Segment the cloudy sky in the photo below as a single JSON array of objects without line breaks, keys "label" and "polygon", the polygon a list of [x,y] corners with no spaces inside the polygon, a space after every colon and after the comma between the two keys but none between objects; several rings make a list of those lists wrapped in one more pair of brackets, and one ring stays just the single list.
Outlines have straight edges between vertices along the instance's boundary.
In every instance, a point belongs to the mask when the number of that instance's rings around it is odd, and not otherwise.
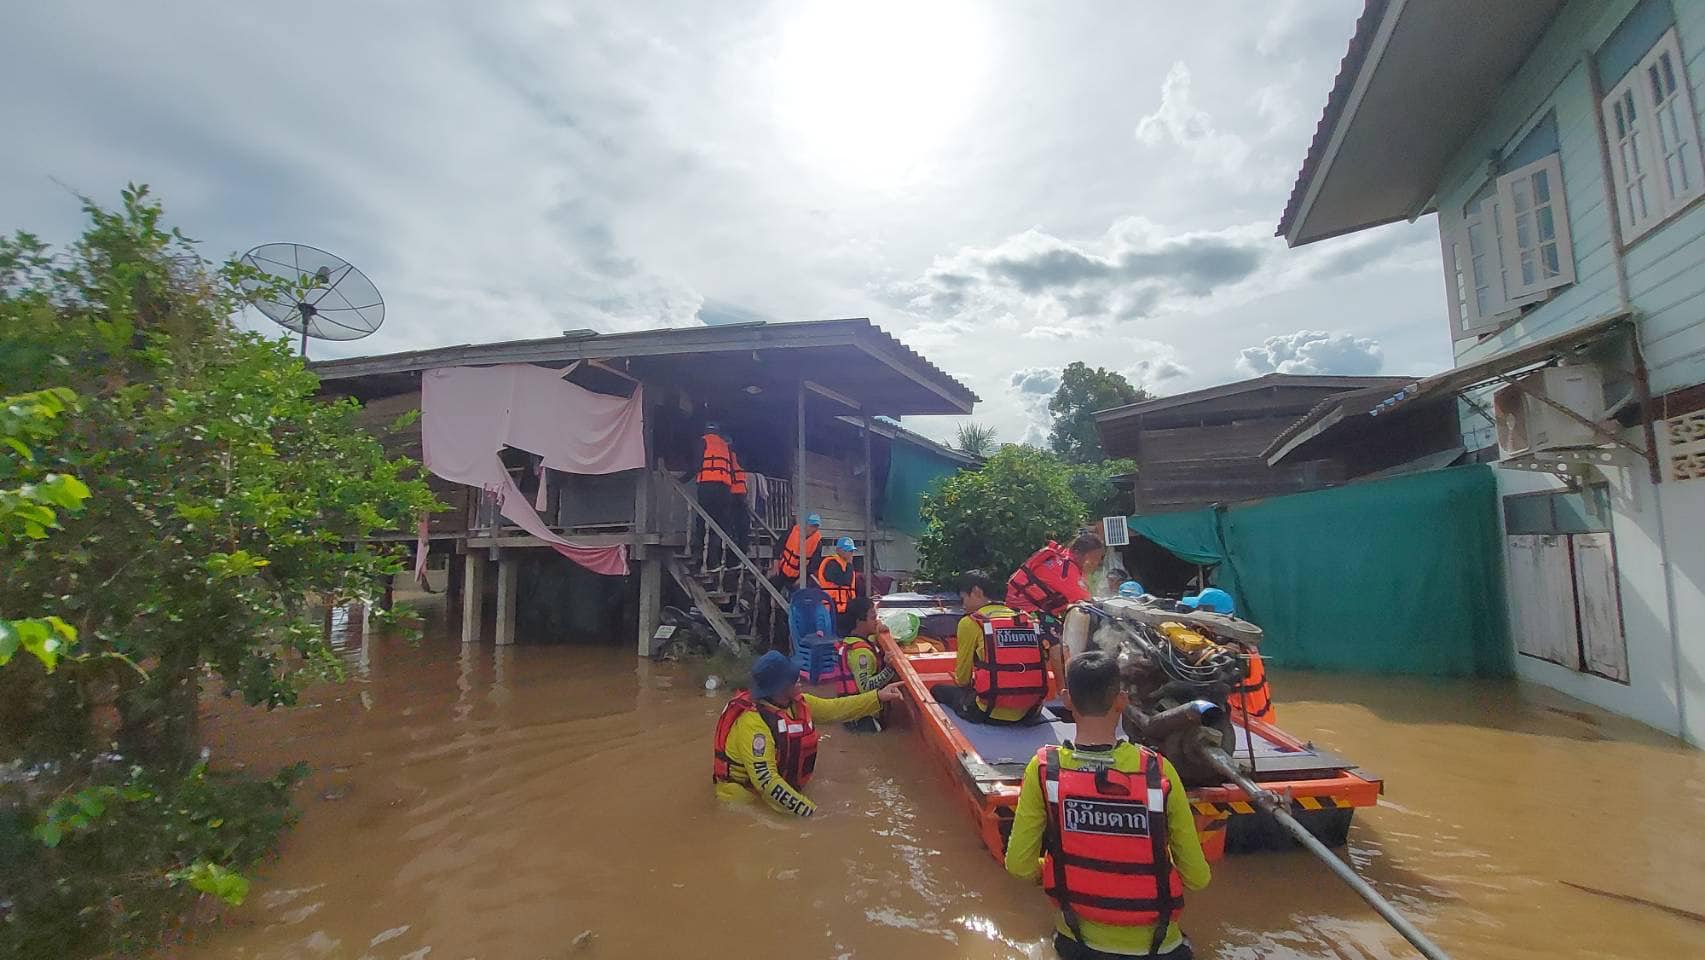
[{"label": "cloudy sky", "polygon": [[[355,344],[315,344],[320,357],[555,334],[575,326],[615,331],[667,325],[868,316],[971,386],[984,398],[975,416],[1007,440],[1038,439],[1059,369],[1075,359],[1113,368],[1162,395],[1268,372],[1425,374],[1450,365],[1443,287],[1432,217],[1290,251],[1271,236],[1361,6],[1361,0],[1125,0],[1082,3],[897,0],[611,4],[398,2],[257,4],[177,1],[9,4],[0,17],[1,229],[26,228],[60,241],[78,229],[75,191],[112,201],[126,180],[151,183],[174,220],[218,258],[273,239],[313,243],[355,261],[386,293],[388,318],[377,335]],[[953,420],[914,421],[927,434],[951,436]]]}]

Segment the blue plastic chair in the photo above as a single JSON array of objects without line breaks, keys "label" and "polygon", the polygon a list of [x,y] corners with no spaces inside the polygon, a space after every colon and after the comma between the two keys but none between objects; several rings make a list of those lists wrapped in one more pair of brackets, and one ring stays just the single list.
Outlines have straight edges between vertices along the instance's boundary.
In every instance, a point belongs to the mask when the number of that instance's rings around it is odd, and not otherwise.
[{"label": "blue plastic chair", "polygon": [[836,649],[839,638],[835,636],[835,619],[827,594],[819,588],[809,587],[795,591],[790,600],[789,627],[794,662],[810,683],[815,684],[834,673],[838,666]]}]

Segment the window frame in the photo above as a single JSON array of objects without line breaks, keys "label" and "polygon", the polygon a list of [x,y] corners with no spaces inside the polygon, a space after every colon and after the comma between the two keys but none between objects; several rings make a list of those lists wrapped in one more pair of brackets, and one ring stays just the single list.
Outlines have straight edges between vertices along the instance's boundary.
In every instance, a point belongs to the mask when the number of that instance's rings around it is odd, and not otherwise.
[{"label": "window frame", "polygon": [[[1599,102],[1607,148],[1610,154],[1614,197],[1623,245],[1630,245],[1705,196],[1705,152],[1701,148],[1698,119],[1676,28],[1671,26],[1626,74],[1613,83]],[[1680,151],[1683,174],[1692,174],[1688,188],[1678,191],[1671,182],[1670,158]],[[1630,202],[1631,188],[1642,186],[1645,215],[1637,218]],[[1652,81],[1656,77],[1674,84],[1661,104],[1655,99]],[[1664,149],[1666,115],[1670,120],[1674,135],[1681,145],[1667,154]],[[1640,182],[1631,183],[1629,151],[1639,164]],[[1631,123],[1617,120],[1631,108],[1637,112]]]},{"label": "window frame", "polygon": [[[1447,289],[1447,308],[1451,317],[1454,341],[1495,331],[1521,316],[1523,307],[1549,299],[1552,289],[1574,282],[1572,239],[1567,229],[1567,205],[1563,193],[1559,153],[1548,154],[1534,163],[1502,175],[1487,177],[1470,196],[1470,200],[1490,184],[1491,193],[1470,211],[1469,205],[1440,213],[1441,245]],[[1556,185],[1552,192],[1557,235],[1559,262],[1566,265],[1567,279],[1511,294],[1507,233],[1513,230],[1513,220],[1504,217],[1512,201],[1506,197],[1506,180],[1547,164],[1551,163]],[[1474,229],[1486,230],[1483,258],[1489,275],[1487,286],[1493,292],[1484,311],[1479,304],[1480,275],[1474,266]]]},{"label": "window frame", "polygon": [[[1497,197],[1501,206],[1499,240],[1502,245],[1503,276],[1506,300],[1517,303],[1531,295],[1575,283],[1575,268],[1560,155],[1553,153],[1499,177],[1497,183]],[[1533,231],[1537,231],[1541,219],[1540,210],[1550,207],[1553,236],[1549,242],[1554,246],[1557,259],[1557,272],[1546,277],[1543,254],[1546,241],[1536,236],[1531,250],[1535,265],[1535,278],[1531,283],[1522,280],[1523,257],[1529,250],[1521,246],[1521,217],[1531,214]],[[1541,176],[1545,179],[1547,198],[1541,202],[1534,185]],[[1530,212],[1519,208],[1524,186],[1530,199]]]}]

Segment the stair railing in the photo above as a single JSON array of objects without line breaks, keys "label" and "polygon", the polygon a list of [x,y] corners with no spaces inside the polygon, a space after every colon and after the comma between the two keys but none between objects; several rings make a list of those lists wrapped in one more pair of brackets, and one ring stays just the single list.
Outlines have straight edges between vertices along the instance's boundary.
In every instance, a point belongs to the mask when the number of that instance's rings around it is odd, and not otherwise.
[{"label": "stair railing", "polygon": [[[698,556],[700,572],[722,574],[727,572],[726,558],[729,554],[737,561],[735,586],[731,594],[737,613],[741,604],[747,605],[756,638],[768,635],[758,632],[761,623],[773,629],[774,617],[788,608],[788,599],[776,589],[763,572],[737,545],[733,539],[703,508],[681,483],[674,478],[665,476],[669,486],[703,522],[706,531]],[[715,567],[711,563],[711,531],[716,534]],[[688,550],[693,551],[690,525]]]}]

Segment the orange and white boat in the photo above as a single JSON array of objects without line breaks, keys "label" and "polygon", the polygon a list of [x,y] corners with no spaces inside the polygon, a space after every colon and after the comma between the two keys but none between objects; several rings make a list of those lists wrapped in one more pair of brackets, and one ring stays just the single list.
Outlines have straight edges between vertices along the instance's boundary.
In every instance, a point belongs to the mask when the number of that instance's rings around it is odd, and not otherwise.
[{"label": "orange and white boat", "polygon": [[[1070,737],[1073,725],[1055,720],[1028,726],[972,724],[933,700],[930,687],[953,682],[955,655],[950,631],[930,630],[929,646],[908,645],[904,650],[887,634],[880,638],[885,654],[909,690],[900,722],[908,727],[959,795],[986,848],[998,859],[1003,859],[1024,768],[1040,747]],[[1253,742],[1253,779],[1264,789],[1289,798],[1293,812],[1315,836],[1332,847],[1344,844],[1356,808],[1375,805],[1382,790],[1382,782],[1346,761],[1263,722],[1251,720],[1246,730],[1236,717],[1233,722],[1238,758],[1250,757]],[[1227,853],[1279,848],[1294,843],[1252,805],[1248,796],[1234,784],[1200,786],[1189,791],[1205,853],[1211,862]],[[913,610],[923,616],[946,617],[949,607]]]}]

